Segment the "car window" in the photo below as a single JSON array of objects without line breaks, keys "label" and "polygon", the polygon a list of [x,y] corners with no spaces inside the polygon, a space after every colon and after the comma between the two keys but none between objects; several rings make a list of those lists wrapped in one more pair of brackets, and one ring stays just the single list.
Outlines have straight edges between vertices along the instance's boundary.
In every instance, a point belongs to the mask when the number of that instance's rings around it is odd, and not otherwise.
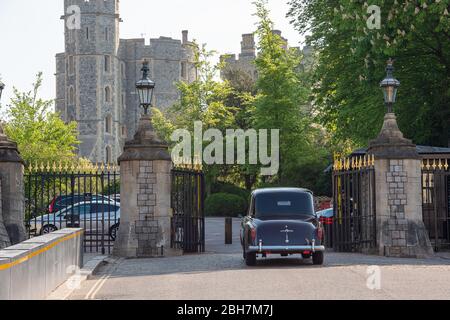
[{"label": "car window", "polygon": [[57,203],[58,206],[67,206],[72,204],[73,203],[77,203],[81,201],[81,197],[77,195],[73,196],[68,196],[63,198],[59,201]]},{"label": "car window", "polygon": [[91,205],[86,203],[82,203],[84,204],[73,205],[75,206],[71,207],[67,210],[66,209],[66,214],[74,214],[74,215],[82,217],[90,213],[91,211]]},{"label": "car window", "polygon": [[112,213],[116,212],[119,208],[119,207],[114,205],[108,204],[96,203],[98,204],[92,204],[92,207],[91,212],[94,213]]},{"label": "car window", "polygon": [[315,215],[313,197],[310,193],[290,192],[278,192],[269,192],[258,195],[255,200],[256,212],[256,217],[281,216],[311,215]]}]

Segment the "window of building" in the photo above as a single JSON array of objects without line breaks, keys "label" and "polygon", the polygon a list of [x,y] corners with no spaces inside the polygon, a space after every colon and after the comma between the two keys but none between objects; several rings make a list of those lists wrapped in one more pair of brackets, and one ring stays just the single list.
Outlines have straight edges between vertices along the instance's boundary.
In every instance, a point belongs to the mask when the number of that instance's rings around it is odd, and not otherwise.
[{"label": "window of building", "polygon": [[105,160],[106,164],[111,164],[112,162],[112,150],[110,146],[107,146],[105,152]]},{"label": "window of building", "polygon": [[75,63],[74,56],[69,56],[68,61],[68,70],[70,75],[74,74],[75,70]]},{"label": "window of building", "polygon": [[186,62],[182,62],[181,65],[181,77],[184,79],[188,78],[187,77],[187,66]]},{"label": "window of building", "polygon": [[121,65],[121,74],[122,78],[125,78],[125,65],[123,62]]},{"label": "window of building", "polygon": [[70,28],[67,32],[68,36],[68,41],[69,43],[73,43],[74,41],[74,30],[70,30]]},{"label": "window of building", "polygon": [[74,103],[75,97],[74,93],[74,89],[72,86],[69,88],[68,101],[69,105],[73,105]]},{"label": "window of building", "polygon": [[113,123],[111,115],[108,115],[105,120],[105,129],[106,133],[110,134],[112,133],[112,129]]},{"label": "window of building", "polygon": [[121,131],[122,137],[125,138],[127,137],[127,131],[126,126],[122,126]]},{"label": "window of building", "polygon": [[89,31],[89,27],[86,27],[86,39],[89,40],[90,36]]},{"label": "window of building", "polygon": [[109,31],[108,27],[105,27],[105,41],[109,41]]},{"label": "window of building", "polygon": [[105,72],[110,72],[111,68],[111,57],[109,55],[105,55],[104,58],[104,68]]},{"label": "window of building", "polygon": [[105,87],[105,101],[106,103],[110,103],[111,101],[111,91],[110,87]]}]

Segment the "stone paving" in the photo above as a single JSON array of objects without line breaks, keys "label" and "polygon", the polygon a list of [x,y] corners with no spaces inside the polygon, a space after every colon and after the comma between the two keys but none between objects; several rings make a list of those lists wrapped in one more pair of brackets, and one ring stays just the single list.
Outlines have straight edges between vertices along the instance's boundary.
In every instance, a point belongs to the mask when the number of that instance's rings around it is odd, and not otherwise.
[{"label": "stone paving", "polygon": [[[450,260],[436,256],[430,259],[413,259],[389,258],[356,254],[327,253],[324,266],[313,266],[311,261],[294,258],[271,257],[259,260],[256,267],[246,267],[239,247],[238,221],[234,222],[234,237],[235,243],[231,246],[220,245],[224,239],[221,231],[223,224],[220,219],[208,219],[207,228],[207,253],[200,255],[191,255],[169,258],[126,260],[118,260],[102,268],[93,279],[85,282],[80,290],[76,290],[68,299],[102,299],[106,300],[121,299],[209,299],[218,300],[241,299],[430,299],[450,299]],[[369,281],[375,270],[380,272],[380,289],[370,290],[375,282]]]}]

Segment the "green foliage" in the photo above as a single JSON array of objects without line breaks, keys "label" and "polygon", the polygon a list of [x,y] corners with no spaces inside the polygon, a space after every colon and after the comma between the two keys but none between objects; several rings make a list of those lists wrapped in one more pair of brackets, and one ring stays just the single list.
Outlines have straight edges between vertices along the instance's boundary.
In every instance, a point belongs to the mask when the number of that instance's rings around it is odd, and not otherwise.
[{"label": "green foliage", "polygon": [[205,214],[208,216],[233,217],[237,217],[239,215],[244,215],[246,211],[246,200],[239,196],[233,194],[223,193],[216,193],[206,198],[205,203]]},{"label": "green foliage", "polygon": [[[232,89],[225,102],[226,106],[233,107],[234,112],[235,126],[240,129],[247,130],[253,128],[253,119],[255,108],[254,104],[256,93],[256,84],[252,77],[246,72],[238,68],[228,68],[225,64],[222,71],[223,79],[228,82]],[[256,165],[244,164],[246,165],[236,165],[228,169],[227,176],[235,183],[240,183],[243,181],[246,189],[251,191],[258,179],[259,171],[259,167]],[[249,146],[247,142],[246,147],[246,159],[249,159]]]},{"label": "green foliage", "polygon": [[220,183],[215,183],[212,187],[211,191],[213,194],[218,193],[226,193],[236,195],[240,197],[246,201],[246,209],[248,209],[248,203],[250,198],[251,192],[247,190],[230,183],[222,183],[218,182]]},{"label": "green foliage", "polygon": [[[279,174],[268,179],[260,176],[260,167],[256,165],[219,165],[205,166],[207,186],[207,195],[216,192],[214,188],[217,182],[245,187],[248,191],[262,183],[274,183],[285,186],[303,186],[320,189],[323,185],[316,182],[329,163],[330,157],[325,148],[328,138],[322,128],[313,123],[309,98],[311,85],[310,76],[301,66],[302,58],[297,50],[285,48],[287,44],[279,36],[272,32],[273,26],[266,8],[266,2],[262,0],[256,3],[257,13],[259,20],[257,34],[259,38],[259,55],[255,62],[259,76],[256,84],[249,75],[242,71],[227,67],[222,63],[215,65],[210,63],[212,52],[206,50],[205,46],[196,46],[196,65],[199,79],[191,83],[179,82],[178,87],[181,93],[181,100],[165,113],[153,109],[153,123],[160,136],[168,140],[175,129],[181,128],[188,129],[192,134],[195,121],[202,121],[204,130],[215,127],[224,133],[226,129],[280,129],[280,142],[281,168]],[[238,193],[235,188],[218,191],[228,193]],[[225,82],[216,80],[221,69]]]},{"label": "green foliage", "polygon": [[41,163],[65,161],[70,161],[74,159],[76,147],[79,143],[77,139],[77,124],[74,122],[67,124],[60,119],[59,114],[51,111],[52,100],[47,101],[37,97],[42,83],[42,73],[38,73],[36,82],[33,85],[33,90],[28,92],[20,92],[14,87],[14,96],[11,100],[11,105],[7,108],[6,113],[8,121],[4,127],[5,132],[8,138],[17,143],[20,152],[23,159],[28,163]]},{"label": "green foliage", "polygon": [[[153,110],[153,123],[155,128],[161,137],[169,141],[170,136],[175,129],[186,129],[193,134],[194,130],[194,124],[197,120],[202,122],[204,131],[210,128],[219,129],[224,135],[226,129],[235,128],[235,120],[234,116],[236,109],[232,106],[227,105],[226,102],[232,91],[231,86],[226,82],[216,81],[222,64],[214,65],[211,62],[211,58],[214,52],[206,50],[206,45],[200,46],[194,44],[195,60],[195,65],[197,69],[197,79],[191,83],[179,82],[177,86],[181,93],[181,97],[180,101],[171,107],[165,115],[157,109]],[[207,189],[221,175],[226,175],[229,170],[225,165],[209,165],[204,167],[207,179]]]},{"label": "green foliage", "polygon": [[[291,10],[289,15],[297,29],[304,35],[310,35],[309,41],[318,53],[318,62],[314,74],[315,83],[313,97],[315,103],[317,119],[324,124],[332,136],[337,149],[367,145],[368,140],[373,139],[378,134],[385,111],[382,94],[378,84],[385,76],[386,60],[390,57],[395,58],[395,77],[402,82],[398,97],[398,101],[394,108],[398,116],[399,125],[403,132],[416,143],[446,146],[450,135],[450,29],[449,9],[450,0],[432,1],[402,1],[394,0],[361,2],[349,0],[341,1],[317,0],[290,0]],[[367,20],[370,15],[366,11],[371,4],[377,4],[381,10],[381,29],[368,29]]]},{"label": "green foliage", "polygon": [[282,38],[273,32],[273,24],[269,17],[269,13],[266,7],[266,1],[261,0],[256,2],[257,14],[259,21],[257,33],[259,37],[259,54],[256,60],[256,65],[259,76],[257,83],[258,94],[255,103],[254,123],[257,128],[280,129],[280,170],[278,176],[270,181],[265,180],[261,181],[263,184],[268,182],[282,186],[298,186],[313,185],[312,181],[305,179],[304,171],[311,172],[311,167],[314,166],[313,175],[326,167],[327,153],[324,148],[326,140],[322,131],[312,123],[309,103],[310,85],[306,71],[300,71],[301,57],[296,49],[286,49],[286,44]]}]

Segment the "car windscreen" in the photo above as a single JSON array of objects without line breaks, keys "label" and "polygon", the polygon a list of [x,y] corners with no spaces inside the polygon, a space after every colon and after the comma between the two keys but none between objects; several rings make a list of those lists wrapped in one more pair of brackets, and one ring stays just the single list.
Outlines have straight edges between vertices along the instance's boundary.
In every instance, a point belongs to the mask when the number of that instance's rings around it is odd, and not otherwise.
[{"label": "car windscreen", "polygon": [[303,193],[299,192],[268,192],[256,196],[255,202],[256,216],[258,218],[282,216],[294,216],[309,215],[313,216],[315,212],[314,207],[313,198],[311,194],[306,192]]}]

